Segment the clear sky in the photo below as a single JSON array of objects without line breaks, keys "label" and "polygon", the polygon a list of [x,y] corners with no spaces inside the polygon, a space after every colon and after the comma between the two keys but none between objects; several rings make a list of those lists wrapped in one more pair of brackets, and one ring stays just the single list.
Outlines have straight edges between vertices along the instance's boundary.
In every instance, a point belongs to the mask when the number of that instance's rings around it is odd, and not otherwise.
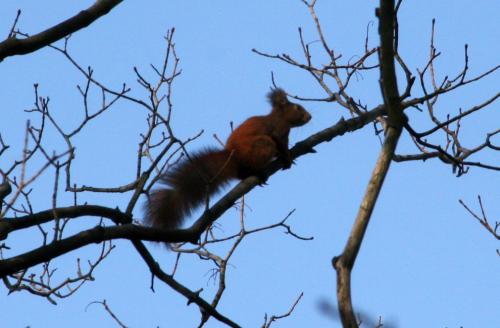
[{"label": "clear sky", "polygon": [[[304,72],[250,52],[252,48],[271,53],[286,53],[302,58],[297,28],[302,26],[306,40],[318,40],[306,6],[299,0],[247,1],[126,1],[88,28],[72,35],[69,49],[83,66],[93,66],[95,78],[118,90],[124,82],[133,87],[133,94],[147,98],[135,81],[134,65],[148,77],[153,77],[149,64],[162,64],[166,29],[176,27],[175,40],[183,74],[175,82],[173,124],[176,134],[184,139],[204,130],[203,136],[189,149],[215,144],[212,134],[227,138],[231,121],[238,123],[250,116],[269,111],[265,98],[274,71],[276,83],[291,93],[311,98],[326,96],[312,78]],[[353,272],[353,297],[355,307],[366,315],[366,323],[381,316],[393,327],[486,328],[500,327],[500,292],[498,244],[457,202],[460,198],[477,210],[476,196],[481,194],[491,222],[500,218],[500,173],[473,168],[464,177],[456,178],[449,167],[434,159],[426,162],[393,163]],[[297,209],[289,221],[297,234],[314,237],[313,241],[299,241],[277,230],[247,237],[234,256],[227,276],[227,290],[218,310],[244,327],[258,327],[266,314],[284,314],[302,291],[304,296],[291,317],[275,323],[275,327],[337,327],[341,326],[319,310],[321,303],[335,303],[335,273],[329,261],[342,250],[381,144],[369,126],[317,147],[317,153],[300,158],[291,170],[276,173],[265,188],[257,188],[246,195],[248,226],[257,227],[280,221],[291,209]],[[115,327],[113,320],[97,304],[86,308],[90,302],[105,299],[121,320],[130,327],[192,327],[198,324],[199,312],[195,305],[186,306],[186,299],[157,282],[155,294],[149,290],[150,274],[129,242],[117,241],[115,250],[94,273],[95,279],[68,299],[59,300],[57,306],[25,292],[8,295],[4,286],[0,288],[0,327]],[[456,75],[463,67],[463,44],[469,44],[470,77],[498,64],[500,32],[498,21],[500,1],[408,1],[403,2],[400,18],[400,51],[411,70],[424,67],[428,56],[431,19],[436,18],[436,46],[442,53],[436,65],[438,77]],[[13,146],[0,163],[2,168],[12,165],[10,161],[21,153],[26,120],[34,117],[22,111],[33,106],[33,83],[39,83],[40,94],[51,98],[51,111],[62,123],[72,127],[83,107],[76,85],[85,81],[59,53],[47,48],[26,56],[11,57],[0,63],[0,94],[3,114],[0,124],[3,139]],[[129,182],[134,176],[137,144],[146,113],[129,103],[119,102],[114,109],[92,125],[76,142],[78,153],[74,168],[78,184],[107,186]],[[329,43],[347,59],[362,53],[366,28],[370,21],[370,45],[378,44],[375,14],[376,1],[318,1],[317,12]],[[94,1],[18,1],[0,2],[0,33],[7,35],[18,8],[24,10],[18,24],[22,31],[33,34],[77,13]],[[441,98],[437,105],[439,117],[472,107],[498,92],[499,74]],[[349,115],[338,104],[301,103],[313,114],[313,121],[291,134],[291,145]],[[466,146],[475,146],[500,123],[498,104],[464,121],[462,129]],[[215,287],[209,276],[210,264],[185,257],[177,278],[194,291],[204,287],[203,297],[210,300]],[[376,74],[365,74],[353,82],[351,94],[372,108],[382,101]],[[76,271],[76,257],[84,259],[97,255],[99,246],[91,246],[53,261],[60,267],[56,280]],[[36,211],[50,208],[53,174],[42,177],[32,195]],[[16,233],[9,240],[14,251],[36,246],[40,242],[38,233]],[[124,209],[125,197],[86,195],[85,201]],[[155,245],[147,244],[167,272],[176,256]],[[225,232],[237,230],[238,212],[230,209],[219,221]],[[410,120],[421,130],[430,126],[425,113],[409,111]],[[405,135],[398,148],[400,155],[417,152]],[[56,150],[64,142],[53,132],[47,138]],[[489,152],[479,159],[499,164],[498,153]],[[60,197],[60,206],[71,204],[71,198]],[[75,230],[94,225],[90,224],[74,223]],[[206,327],[222,326],[212,318]],[[319,54],[321,45],[317,42],[310,46]],[[139,206],[133,217],[142,218]],[[420,94],[417,81],[413,95]]]}]

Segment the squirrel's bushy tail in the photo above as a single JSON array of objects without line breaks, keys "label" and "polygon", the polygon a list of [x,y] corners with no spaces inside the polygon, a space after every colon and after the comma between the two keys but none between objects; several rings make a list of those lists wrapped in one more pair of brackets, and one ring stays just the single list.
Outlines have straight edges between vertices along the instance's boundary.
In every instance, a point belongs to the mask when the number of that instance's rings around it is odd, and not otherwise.
[{"label": "squirrel's bushy tail", "polygon": [[211,148],[207,148],[192,154],[184,159],[168,172],[164,173],[160,181],[168,188],[155,190],[151,194],[147,204],[145,221],[149,225],[166,229],[171,230],[178,228],[182,223],[184,218],[191,214],[192,210],[205,202],[209,196],[217,192],[232,179],[237,177],[237,164],[230,151]]}]

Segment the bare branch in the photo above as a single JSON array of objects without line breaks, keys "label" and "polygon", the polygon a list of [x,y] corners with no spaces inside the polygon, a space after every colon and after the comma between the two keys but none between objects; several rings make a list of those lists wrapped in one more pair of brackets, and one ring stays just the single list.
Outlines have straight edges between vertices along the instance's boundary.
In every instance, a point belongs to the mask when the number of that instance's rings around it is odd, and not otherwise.
[{"label": "bare branch", "polygon": [[199,292],[194,292],[177,282],[172,276],[165,273],[160,267],[158,263],[151,255],[141,241],[133,241],[134,246],[149,268],[152,274],[167,284],[172,288],[184,296],[188,299],[188,304],[193,303],[197,304],[201,310],[209,314],[221,322],[231,327],[240,327],[240,326],[221,314],[209,304],[199,296]]},{"label": "bare branch", "polygon": [[97,267],[111,252],[115,247],[110,243],[102,243],[101,251],[95,261],[88,261],[88,268],[85,273],[82,268],[80,258],[77,259],[77,272],[75,277],[66,279],[54,285],[53,280],[57,269],[50,269],[50,261],[43,264],[41,274],[32,273],[26,278],[27,270],[18,273],[10,276],[15,279],[15,283],[11,284],[8,277],[3,277],[4,283],[9,290],[9,293],[21,291],[25,290],[34,295],[43,297],[53,304],[58,304],[53,298],[65,298],[69,297],[79,290],[86,282],[94,280],[93,273]]},{"label": "bare branch", "polygon": [[62,218],[74,218],[86,216],[92,216],[109,218],[116,223],[131,223],[131,216],[124,213],[118,210],[96,205],[81,205],[77,206],[50,209],[21,217],[11,218],[5,218],[0,221],[0,240],[5,239],[10,232],[42,224],[54,220],[55,217]]},{"label": "bare branch", "polygon": [[11,185],[7,179],[3,179],[3,181],[0,185],[0,213],[2,213],[2,205],[4,198],[8,196],[12,191]]},{"label": "bare branch", "polygon": [[454,116],[454,117],[447,120],[438,124],[431,129],[428,130],[424,132],[418,133],[415,135],[418,137],[424,137],[429,135],[437,131],[442,128],[447,126],[452,123],[461,119],[462,118],[467,116],[489,105],[496,101],[500,96],[500,92],[488,99],[482,103],[473,107],[466,111],[462,112],[458,115]]},{"label": "bare branch", "polygon": [[303,295],[303,292],[301,292],[297,299],[295,301],[292,305],[290,309],[285,314],[281,315],[272,315],[267,321],[267,313],[265,316],[265,321],[263,325],[262,324],[262,328],[269,328],[273,322],[277,321],[277,320],[285,318],[291,315],[294,310],[301,299]]},{"label": "bare branch", "polygon": [[385,178],[390,166],[402,129],[405,119],[401,109],[400,98],[397,85],[394,63],[394,25],[395,19],[394,0],[381,0],[378,11],[381,46],[379,51],[380,63],[380,82],[385,104],[389,117],[384,143],[373,171],[348,240],[341,255],[333,259],[332,263],[337,272],[337,296],[340,315],[343,327],[354,328],[359,327],[354,311],[351,296],[351,273],[369,223],[374,208]]},{"label": "bare branch", "polygon": [[15,36],[15,29],[18,22],[19,18],[21,14],[21,10],[18,10],[12,26],[7,37],[7,39],[11,38]]},{"label": "bare branch", "polygon": [[124,0],[98,0],[93,5],[74,16],[44,31],[24,39],[16,39],[15,34],[11,32],[6,40],[0,43],[0,62],[4,60],[8,56],[28,54],[59,40],[89,25],[99,18],[107,14],[116,6]]},{"label": "bare branch", "polygon": [[58,240],[51,243],[34,249],[25,253],[9,258],[0,261],[0,277],[16,273],[20,271],[45,262],[62,255],[85,246],[95,243],[100,243],[107,240],[119,239],[140,240],[160,241],[168,243],[185,241],[190,239],[191,235],[186,230],[168,231],[138,226],[130,224],[109,227],[97,226],[88,230],[84,230],[70,237]]},{"label": "bare branch", "polygon": [[119,319],[110,308],[105,299],[102,301],[96,301],[89,303],[85,309],[86,310],[88,309],[90,305],[97,304],[102,304],[105,310],[119,326],[123,328],[127,328],[127,326],[123,324],[121,320],[119,320]]},{"label": "bare branch", "polygon": [[481,213],[481,217],[473,211],[461,200],[459,200],[459,202],[471,215],[473,217],[489,232],[498,240],[500,240],[500,235],[499,231],[500,225],[500,221],[496,221],[494,225],[494,227],[490,224],[486,215],[485,212],[482,201],[481,196],[478,196],[478,202],[480,206]]}]

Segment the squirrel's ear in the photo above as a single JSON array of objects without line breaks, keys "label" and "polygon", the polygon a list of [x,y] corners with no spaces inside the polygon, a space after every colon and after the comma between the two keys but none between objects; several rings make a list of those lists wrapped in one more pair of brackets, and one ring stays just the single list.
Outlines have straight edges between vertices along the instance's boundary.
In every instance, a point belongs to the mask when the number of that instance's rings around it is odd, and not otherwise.
[{"label": "squirrel's ear", "polygon": [[275,88],[277,89],[273,89],[268,95],[268,98],[270,102],[273,107],[278,107],[284,105],[288,103],[288,101],[286,93],[282,89],[278,88]]}]

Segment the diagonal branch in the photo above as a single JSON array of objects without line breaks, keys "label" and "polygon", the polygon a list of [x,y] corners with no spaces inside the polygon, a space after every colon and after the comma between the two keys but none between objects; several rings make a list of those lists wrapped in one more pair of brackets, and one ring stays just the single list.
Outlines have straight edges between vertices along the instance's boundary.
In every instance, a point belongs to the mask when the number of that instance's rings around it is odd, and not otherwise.
[{"label": "diagonal branch", "polygon": [[[298,157],[315,151],[313,148],[321,143],[330,141],[334,138],[342,135],[348,132],[352,132],[361,128],[368,124],[377,118],[385,114],[385,109],[382,104],[369,111],[351,119],[345,120],[343,118],[337,123],[332,126],[321,131],[296,144],[290,151],[293,160]],[[201,217],[187,230],[196,238],[189,241],[196,242],[205,229],[209,226],[229,208],[242,196],[261,183],[260,179],[256,177],[249,177],[241,182],[237,185],[209,209],[203,213]],[[281,161],[274,161],[265,172],[265,176],[270,176],[282,168]]]},{"label": "diagonal branch", "polygon": [[109,13],[112,9],[124,0],[99,0],[85,10],[83,10],[74,16],[44,31],[24,39],[19,39],[15,37],[10,37],[0,43],[0,62],[10,56],[27,54],[38,50],[75,32],[89,25],[99,18]]},{"label": "diagonal branch", "polygon": [[500,96],[500,92],[488,99],[482,103],[473,107],[466,111],[460,113],[460,114],[437,125],[427,131],[421,133],[417,133],[417,137],[424,137],[429,135],[437,131],[442,128],[447,126],[452,123],[459,120],[464,117],[469,115],[489,105],[497,100]]},{"label": "diagonal branch", "polygon": [[388,113],[388,123],[384,143],[373,171],[350,234],[344,249],[341,255],[333,259],[332,263],[337,272],[337,290],[338,306],[343,327],[358,328],[358,323],[354,313],[351,296],[351,273],[378,197],[393,157],[406,118],[403,113],[396,78],[394,62],[394,35],[396,15],[394,8],[394,0],[381,0],[378,12],[381,46],[379,50],[380,68],[380,81],[385,107]]},{"label": "diagonal branch", "polygon": [[231,327],[240,327],[239,325],[222,315],[212,306],[199,296],[199,292],[194,292],[192,291],[175,280],[172,275],[166,274],[160,267],[157,261],[155,260],[141,241],[134,240],[133,245],[148,266],[152,274],[167,284],[176,291],[183,295],[188,299],[188,303],[194,303],[199,306],[200,310]]},{"label": "diagonal branch", "polygon": [[459,202],[482,226],[498,240],[500,240],[500,235],[499,231],[500,225],[500,221],[496,221],[493,228],[493,225],[489,222],[484,209],[482,201],[481,196],[478,195],[478,202],[480,206],[481,212],[481,217],[472,210],[460,199]]}]

